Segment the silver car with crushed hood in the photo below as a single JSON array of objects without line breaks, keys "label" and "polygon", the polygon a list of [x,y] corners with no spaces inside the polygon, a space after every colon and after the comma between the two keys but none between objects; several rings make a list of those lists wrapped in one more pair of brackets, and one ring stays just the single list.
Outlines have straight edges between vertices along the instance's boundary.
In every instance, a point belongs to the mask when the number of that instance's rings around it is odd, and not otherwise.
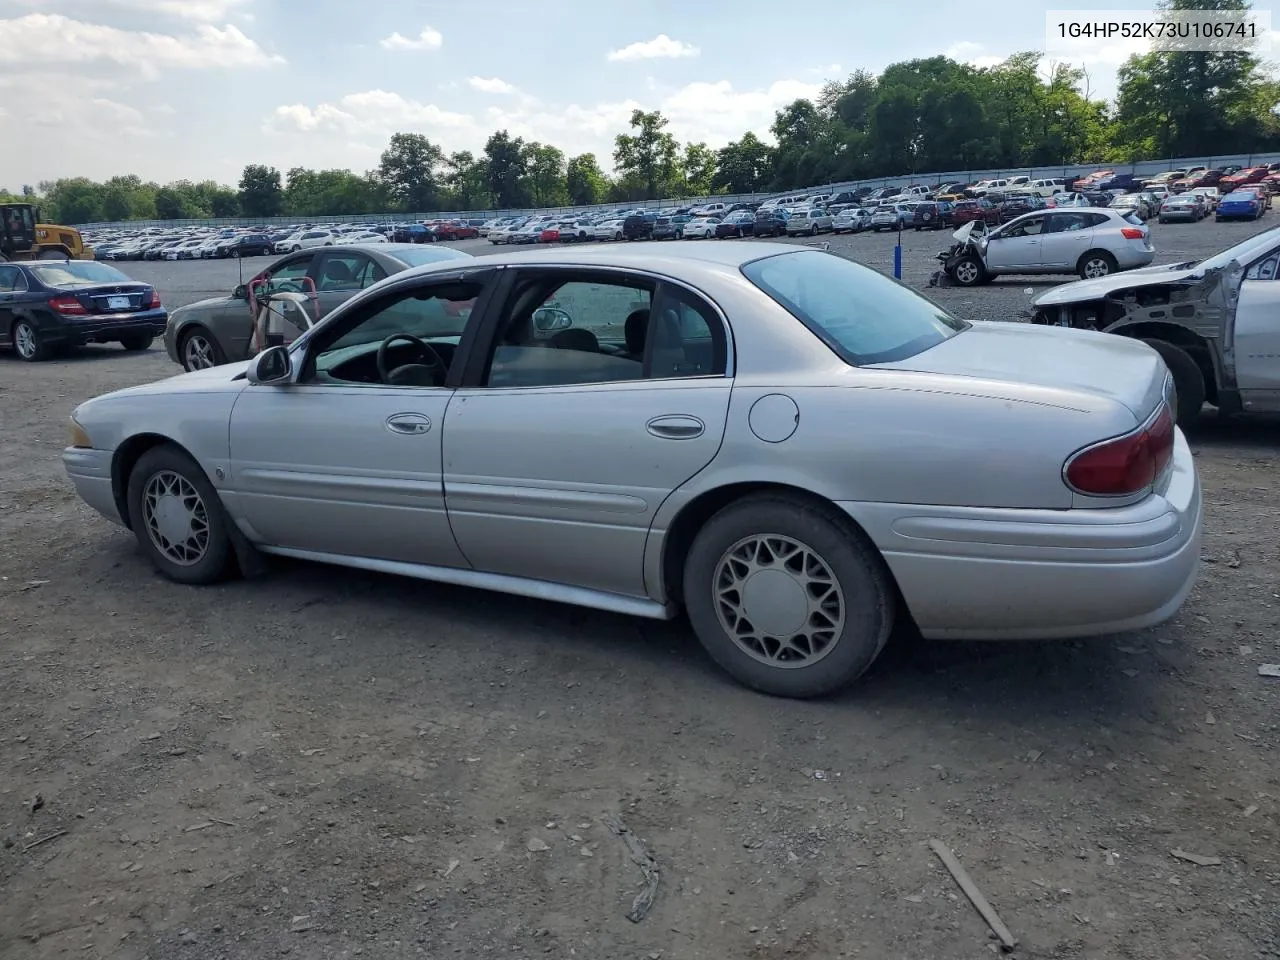
[{"label": "silver car with crushed hood", "polygon": [[264,553],[307,559],[664,619],[684,609],[709,655],[741,682],[768,693],[805,698],[838,690],[867,670],[900,620],[935,638],[1059,638],[1147,627],[1172,616],[1191,588],[1199,563],[1201,496],[1194,460],[1169,412],[1169,377],[1158,355],[1142,343],[1101,334],[1012,323],[968,323],[874,270],[818,249],[744,240],[738,244],[613,246],[522,251],[404,271],[360,293],[293,342],[244,361],[110,393],[75,409],[63,462],[84,501],[131,531],[155,567],[175,581],[200,585],[260,568]]}]

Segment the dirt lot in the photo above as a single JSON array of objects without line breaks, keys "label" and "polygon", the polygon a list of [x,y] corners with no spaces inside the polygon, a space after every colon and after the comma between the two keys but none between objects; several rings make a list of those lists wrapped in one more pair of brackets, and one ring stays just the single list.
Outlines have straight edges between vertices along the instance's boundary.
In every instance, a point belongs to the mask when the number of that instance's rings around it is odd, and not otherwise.
[{"label": "dirt lot", "polygon": [[[1280,426],[1266,422],[1206,423],[1193,434],[1207,499],[1204,575],[1179,618],[1158,630],[1082,643],[932,644],[900,636],[858,690],[829,703],[776,702],[740,689],[709,664],[682,623],[661,624],[315,565],[281,564],[264,579],[193,590],[159,579],[130,538],[76,500],[58,462],[66,415],[84,397],[177,372],[158,346],[140,357],[106,346],[39,366],[0,356],[0,957],[13,960],[71,955],[130,958],[397,957],[761,958],[988,958],[996,944],[927,846],[932,837],[949,844],[1020,941],[1017,957],[1154,960],[1280,957],[1280,681],[1258,676],[1258,664],[1280,662]],[[158,284],[171,306],[234,286],[235,264],[123,265]],[[1152,227],[1164,261],[1206,255],[1258,228],[1210,224]],[[661,872],[657,901],[640,923],[625,918],[643,875],[601,818],[616,813],[650,848]],[[1011,317],[1027,303],[1024,280],[936,294],[970,319]],[[924,284],[944,236],[907,234],[907,281]],[[894,240],[886,235],[836,239],[832,248],[887,270]],[[1174,857],[1174,849],[1221,860],[1204,866]]]}]

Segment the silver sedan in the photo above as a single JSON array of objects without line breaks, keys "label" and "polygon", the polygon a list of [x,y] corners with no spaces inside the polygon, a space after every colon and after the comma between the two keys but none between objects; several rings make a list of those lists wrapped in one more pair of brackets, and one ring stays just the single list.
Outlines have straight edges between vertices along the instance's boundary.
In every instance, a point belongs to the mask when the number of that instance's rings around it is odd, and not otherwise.
[{"label": "silver sedan", "polygon": [[1188,445],[1170,419],[1170,377],[1158,354],[1137,340],[1050,327],[963,321],[883,275],[822,250],[748,241],[726,244],[529,250],[408,270],[360,293],[289,345],[271,347],[249,360],[106,394],[75,409],[63,463],[82,499],[132,531],[142,551],[164,576],[201,585],[262,566],[263,554],[313,560],[659,618],[685,611],[709,655],[741,682],[770,694],[804,697],[837,691],[865,672],[901,620],[936,638],[1059,638],[1147,627],[1171,617],[1191,588],[1199,562],[1201,490]]}]

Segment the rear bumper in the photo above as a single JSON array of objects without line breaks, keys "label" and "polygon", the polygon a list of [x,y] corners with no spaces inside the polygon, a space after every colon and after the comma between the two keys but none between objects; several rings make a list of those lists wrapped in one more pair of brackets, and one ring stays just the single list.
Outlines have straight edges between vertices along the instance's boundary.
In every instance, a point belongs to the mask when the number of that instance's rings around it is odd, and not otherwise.
[{"label": "rear bumper", "polygon": [[1115,633],[1157,625],[1173,616],[1193,587],[1200,565],[1201,491],[1190,450],[1179,431],[1167,488],[1136,505],[1114,509],[1045,511],[913,507],[902,505],[841,504],[860,523],[879,547],[923,636],[939,639],[1055,639]]},{"label": "rear bumper", "polygon": [[1114,252],[1119,266],[1122,270],[1139,268],[1149,265],[1155,259],[1155,251],[1149,244],[1143,247],[1125,245]]},{"label": "rear bumper", "polygon": [[125,338],[139,336],[160,336],[164,333],[168,319],[167,311],[160,310],[110,316],[95,316],[73,319],[53,318],[48,315],[42,318],[39,327],[40,335],[51,343],[78,345],[91,343],[114,342]]}]

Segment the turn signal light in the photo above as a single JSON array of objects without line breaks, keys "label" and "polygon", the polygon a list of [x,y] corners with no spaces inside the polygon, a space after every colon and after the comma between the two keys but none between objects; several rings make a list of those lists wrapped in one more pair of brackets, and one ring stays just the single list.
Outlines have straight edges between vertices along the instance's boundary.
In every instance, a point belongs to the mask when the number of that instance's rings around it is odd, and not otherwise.
[{"label": "turn signal light", "polygon": [[1145,238],[1145,232],[1143,229],[1132,227],[1126,227],[1121,229],[1121,233],[1124,238],[1132,240],[1141,239]]},{"label": "turn signal light", "polygon": [[1137,431],[1084,449],[1071,457],[1064,467],[1063,475],[1068,485],[1076,492],[1092,496],[1123,496],[1137,493],[1152,485],[1172,460],[1174,441],[1174,421],[1168,404],[1164,404],[1158,414]]},{"label": "turn signal light", "polygon": [[91,449],[92,445],[91,441],[83,427],[72,417],[67,426],[67,445],[72,448]]},{"label": "turn signal light", "polygon": [[48,302],[48,306],[55,311],[61,314],[68,315],[85,315],[87,311],[77,298],[72,296],[52,297]]}]

